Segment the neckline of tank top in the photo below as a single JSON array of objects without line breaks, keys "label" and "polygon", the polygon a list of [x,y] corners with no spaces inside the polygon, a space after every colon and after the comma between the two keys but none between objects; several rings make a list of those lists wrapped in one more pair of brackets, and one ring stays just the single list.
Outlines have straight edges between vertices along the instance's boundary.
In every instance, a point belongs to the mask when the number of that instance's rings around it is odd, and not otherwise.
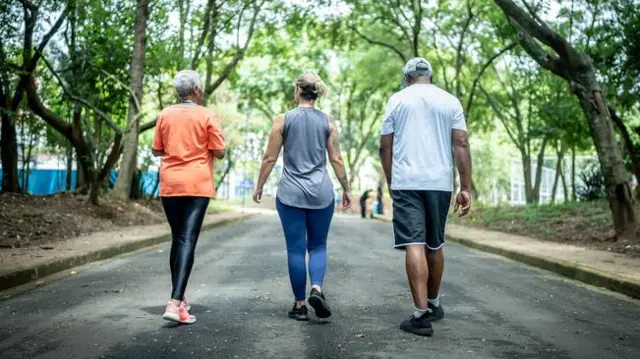
[{"label": "neckline of tank top", "polygon": [[309,110],[317,110],[317,108],[315,107],[298,106],[297,106],[296,108],[298,109]]}]

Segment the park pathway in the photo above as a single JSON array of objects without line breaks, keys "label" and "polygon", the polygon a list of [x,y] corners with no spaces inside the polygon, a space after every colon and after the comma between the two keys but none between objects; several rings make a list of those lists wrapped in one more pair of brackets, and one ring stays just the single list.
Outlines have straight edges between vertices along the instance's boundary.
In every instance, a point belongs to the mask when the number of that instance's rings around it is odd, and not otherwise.
[{"label": "park pathway", "polygon": [[435,324],[435,336],[430,338],[416,337],[397,330],[399,322],[411,313],[412,305],[405,278],[402,252],[392,250],[391,225],[349,216],[337,216],[330,234],[329,261],[325,290],[335,314],[329,322],[295,322],[285,317],[292,303],[281,228],[275,214],[263,214],[245,221],[214,229],[200,240],[192,278],[187,292],[198,321],[195,325],[176,327],[160,319],[169,291],[167,245],[113,260],[0,302],[0,358],[428,358],[637,358],[640,352],[640,305],[636,302],[600,291],[494,256],[451,244],[446,247],[447,261],[441,299],[447,314],[444,320]]}]

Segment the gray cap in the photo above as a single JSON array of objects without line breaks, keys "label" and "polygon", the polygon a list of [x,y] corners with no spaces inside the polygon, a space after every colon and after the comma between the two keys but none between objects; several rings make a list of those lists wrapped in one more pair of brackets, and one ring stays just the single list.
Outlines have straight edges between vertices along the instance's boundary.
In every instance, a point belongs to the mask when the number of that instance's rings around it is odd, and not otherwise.
[{"label": "gray cap", "polygon": [[404,69],[404,77],[402,83],[403,88],[407,86],[406,79],[407,76],[412,77],[424,76],[428,77],[432,77],[432,67],[428,60],[423,58],[417,57],[411,59],[405,64]]}]

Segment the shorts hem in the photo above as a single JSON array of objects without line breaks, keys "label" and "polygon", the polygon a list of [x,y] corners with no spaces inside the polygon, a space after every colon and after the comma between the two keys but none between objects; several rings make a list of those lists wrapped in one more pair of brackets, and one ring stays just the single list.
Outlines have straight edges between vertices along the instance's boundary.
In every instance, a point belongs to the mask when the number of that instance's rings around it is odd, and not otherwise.
[{"label": "shorts hem", "polygon": [[422,245],[429,249],[430,250],[435,251],[441,249],[447,243],[443,243],[437,247],[431,247],[425,243],[423,242],[410,242],[408,243],[397,244],[393,245],[394,249],[403,249],[408,246],[411,245]]}]

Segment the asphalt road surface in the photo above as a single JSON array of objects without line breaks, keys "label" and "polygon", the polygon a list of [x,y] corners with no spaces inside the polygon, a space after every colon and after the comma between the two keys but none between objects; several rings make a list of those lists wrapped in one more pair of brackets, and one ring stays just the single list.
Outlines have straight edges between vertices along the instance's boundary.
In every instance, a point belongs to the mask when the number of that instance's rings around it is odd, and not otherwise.
[{"label": "asphalt road surface", "polygon": [[336,217],[329,237],[329,266],[324,289],[335,315],[328,321],[297,322],[287,318],[286,313],[293,301],[287,275],[286,256],[281,227],[276,215],[262,215],[215,230],[201,237],[187,294],[199,322],[191,326],[176,326],[160,319],[170,292],[167,246],[112,260],[0,302],[0,358],[176,358],[180,357],[237,358],[640,358],[640,308],[639,304],[504,259],[451,244],[445,248],[447,260],[441,300],[446,312],[446,319],[434,324],[435,334],[432,338],[418,337],[399,331],[398,324],[412,313],[412,305],[404,271],[403,253],[392,249],[391,226],[344,215]]}]

